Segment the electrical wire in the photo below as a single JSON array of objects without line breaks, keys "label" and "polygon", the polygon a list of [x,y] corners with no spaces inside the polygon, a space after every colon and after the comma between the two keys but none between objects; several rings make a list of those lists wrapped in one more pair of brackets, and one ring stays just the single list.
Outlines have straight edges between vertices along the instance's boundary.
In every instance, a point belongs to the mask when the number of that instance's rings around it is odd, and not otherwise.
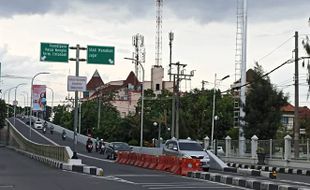
[{"label": "electrical wire", "polygon": [[258,60],[259,63],[261,61],[272,54],[279,49],[294,37],[295,36],[291,36],[290,38],[286,40],[274,49],[270,52]]}]

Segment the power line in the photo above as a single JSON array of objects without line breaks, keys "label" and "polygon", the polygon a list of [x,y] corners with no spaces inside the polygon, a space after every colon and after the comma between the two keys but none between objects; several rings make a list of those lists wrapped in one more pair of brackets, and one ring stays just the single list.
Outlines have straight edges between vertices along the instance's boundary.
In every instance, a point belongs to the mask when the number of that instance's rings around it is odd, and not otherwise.
[{"label": "power line", "polygon": [[279,49],[294,37],[295,36],[291,36],[290,38],[286,40],[274,49],[270,52],[258,60],[260,62],[261,61],[273,53]]}]

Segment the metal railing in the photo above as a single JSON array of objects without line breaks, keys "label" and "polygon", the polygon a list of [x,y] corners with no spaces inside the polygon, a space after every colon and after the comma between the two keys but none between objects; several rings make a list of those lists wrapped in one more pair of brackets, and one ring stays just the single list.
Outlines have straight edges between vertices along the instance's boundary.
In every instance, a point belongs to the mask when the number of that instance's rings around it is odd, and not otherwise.
[{"label": "metal railing", "polygon": [[18,149],[32,153],[38,155],[54,159],[59,161],[66,162],[70,159],[69,154],[65,146],[46,145],[33,142],[24,137],[10,122],[9,120],[6,120],[6,129],[2,129],[1,131],[8,134],[0,136],[1,139],[4,136],[6,136],[6,144],[14,147]]}]

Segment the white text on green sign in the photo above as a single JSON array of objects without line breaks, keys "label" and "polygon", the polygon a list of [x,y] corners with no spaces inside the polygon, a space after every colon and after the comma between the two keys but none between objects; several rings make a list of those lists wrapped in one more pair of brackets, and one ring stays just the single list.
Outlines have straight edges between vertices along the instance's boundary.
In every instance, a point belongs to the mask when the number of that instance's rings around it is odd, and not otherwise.
[{"label": "white text on green sign", "polygon": [[40,61],[57,62],[68,62],[68,58],[69,56],[68,54],[69,46],[68,44],[52,43],[41,43],[40,54]]},{"label": "white text on green sign", "polygon": [[114,47],[108,46],[95,46],[89,45],[91,46],[87,46],[87,63],[92,64],[103,64],[114,65],[115,50]]}]

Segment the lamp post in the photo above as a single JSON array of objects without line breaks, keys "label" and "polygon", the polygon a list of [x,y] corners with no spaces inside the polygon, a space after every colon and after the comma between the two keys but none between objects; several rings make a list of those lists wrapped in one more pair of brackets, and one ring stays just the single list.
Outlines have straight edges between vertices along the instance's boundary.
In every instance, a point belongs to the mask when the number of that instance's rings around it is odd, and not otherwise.
[{"label": "lamp post", "polygon": [[45,87],[50,90],[51,90],[52,94],[52,98],[51,111],[51,115],[53,115],[53,110],[54,96],[54,92],[52,88],[48,87]]},{"label": "lamp post", "polygon": [[160,146],[160,142],[161,132],[161,128],[160,124],[155,121],[156,122],[153,122],[154,127],[157,127],[158,125],[158,144],[157,142],[159,148]]},{"label": "lamp post", "polygon": [[26,98],[25,94],[21,94],[21,95],[24,99],[24,110],[26,116]]},{"label": "lamp post", "polygon": [[143,126],[144,110],[144,79],[145,71],[143,66],[139,60],[138,59],[128,58],[123,58],[125,59],[134,61],[137,65],[139,64],[142,70],[142,77],[141,94],[141,115],[140,132],[140,147],[143,147]]},{"label": "lamp post", "polygon": [[[26,97],[27,103],[26,101],[26,106],[28,106],[29,102],[28,103],[29,98],[28,93],[27,91],[22,91],[22,93],[25,93],[27,98]],[[26,113],[27,116],[27,111],[25,107]],[[28,114],[29,116],[29,113]]]},{"label": "lamp post", "polygon": [[17,103],[16,98],[17,89],[19,86],[26,85],[26,83],[20,83],[22,84],[18,84],[15,88],[15,92],[14,105],[14,125],[15,127],[16,115],[16,107]]},{"label": "lamp post", "polygon": [[[217,74],[215,74],[214,86],[213,93],[213,101],[212,116],[212,121],[211,136],[211,146],[213,146],[214,133],[214,129],[215,115],[215,99],[216,91],[217,81],[218,81],[216,77],[217,77]],[[226,76],[219,80],[219,82],[220,82],[228,78],[229,76],[230,75],[226,75]]]},{"label": "lamp post", "polygon": [[29,121],[29,137],[31,137],[31,132],[32,118],[31,120],[32,115],[32,111],[33,101],[32,102],[33,96],[33,90],[32,88],[34,80],[38,75],[45,74],[51,74],[48,72],[40,72],[36,74],[35,74],[32,79],[31,82],[31,89],[30,93],[31,92],[30,102],[30,106]]}]

